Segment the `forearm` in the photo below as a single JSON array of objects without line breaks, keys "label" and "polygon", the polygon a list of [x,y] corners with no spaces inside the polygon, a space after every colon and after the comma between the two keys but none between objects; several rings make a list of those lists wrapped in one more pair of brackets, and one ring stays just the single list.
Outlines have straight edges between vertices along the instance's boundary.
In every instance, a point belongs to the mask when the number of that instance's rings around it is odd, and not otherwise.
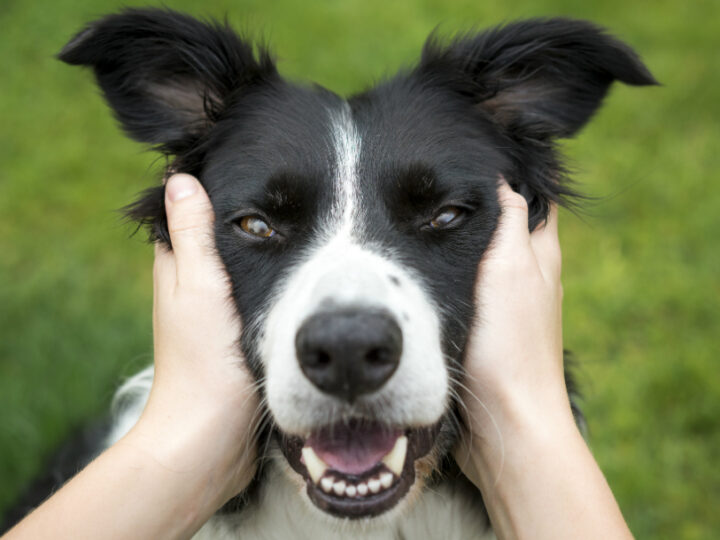
[{"label": "forearm", "polygon": [[173,430],[175,434],[158,430],[154,423],[145,424],[141,423],[124,438],[103,453],[8,534],[7,540],[47,538],[68,539],[135,539],[142,538],[165,539],[190,538],[232,493],[228,492],[232,477],[232,464],[211,461],[208,450],[199,446],[209,441],[198,430],[189,425],[183,430]]},{"label": "forearm", "polygon": [[473,453],[473,464],[477,475],[475,479],[481,490],[498,538],[565,539],[607,539],[632,538],[610,489],[603,475],[574,423],[569,409],[542,415],[538,409],[530,410],[521,406],[502,413],[502,445],[493,437],[477,442],[477,451]]}]

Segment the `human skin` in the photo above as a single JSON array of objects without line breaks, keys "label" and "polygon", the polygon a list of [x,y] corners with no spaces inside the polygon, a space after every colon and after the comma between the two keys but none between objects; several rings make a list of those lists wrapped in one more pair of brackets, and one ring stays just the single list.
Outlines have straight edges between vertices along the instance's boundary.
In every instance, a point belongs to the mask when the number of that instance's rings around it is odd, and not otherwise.
[{"label": "human skin", "polygon": [[[198,181],[181,173],[167,180],[165,201],[173,252],[155,246],[153,310],[155,377],[146,409],[128,434],[96,459],[3,538],[11,539],[52,537],[72,539],[189,538],[223,503],[247,486],[255,471],[254,427],[258,420],[258,394],[236,343],[241,324],[230,296],[229,279],[214,249],[212,205]],[[498,192],[504,212],[493,245],[484,259],[476,292],[480,316],[470,337],[462,394],[467,429],[455,456],[467,477],[481,490],[495,530],[499,538],[625,538],[631,536],[603,476],[574,424],[563,379],[560,266],[560,251],[557,235],[557,212],[554,207],[545,226],[529,234],[526,202],[501,179]]]},{"label": "human skin", "polygon": [[66,538],[71,539],[189,538],[223,503],[246,487],[255,472],[255,446],[253,428],[257,421],[258,399],[253,380],[245,368],[236,341],[241,326],[230,293],[229,279],[214,250],[212,205],[198,181],[187,175],[176,175],[167,182],[165,200],[173,251],[155,246],[153,319],[155,376],[147,406],[131,432],[108,449],[6,535],[8,539]]},{"label": "human skin", "polygon": [[608,484],[591,454],[574,421],[565,384],[563,367],[561,257],[557,228],[557,208],[553,206],[546,222],[530,233],[528,229],[528,209],[526,201],[501,179],[498,192],[503,211],[500,224],[490,249],[481,264],[476,294],[479,316],[469,340],[465,364],[466,376],[461,393],[467,429],[456,451],[456,459],[464,473],[481,491],[498,538],[567,539],[632,538]]}]

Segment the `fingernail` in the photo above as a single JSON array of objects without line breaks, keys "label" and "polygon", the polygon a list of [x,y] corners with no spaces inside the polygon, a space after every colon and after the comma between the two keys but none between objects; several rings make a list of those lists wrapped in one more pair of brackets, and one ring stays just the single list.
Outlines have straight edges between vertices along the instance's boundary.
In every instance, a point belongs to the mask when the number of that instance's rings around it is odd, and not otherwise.
[{"label": "fingernail", "polygon": [[187,175],[178,174],[169,178],[166,184],[166,190],[168,197],[171,202],[176,202],[186,198],[196,193],[198,188],[197,181],[193,178]]}]

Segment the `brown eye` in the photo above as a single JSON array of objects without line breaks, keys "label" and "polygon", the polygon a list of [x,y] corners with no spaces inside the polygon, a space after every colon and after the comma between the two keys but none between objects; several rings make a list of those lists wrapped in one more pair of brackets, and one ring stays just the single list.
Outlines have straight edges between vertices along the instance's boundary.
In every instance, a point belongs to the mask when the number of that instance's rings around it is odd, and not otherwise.
[{"label": "brown eye", "polygon": [[246,216],[240,219],[239,224],[240,228],[247,233],[262,238],[269,238],[275,235],[276,231],[265,221],[260,217],[250,215],[252,216]]},{"label": "brown eye", "polygon": [[440,210],[440,211],[429,223],[430,227],[434,229],[441,229],[446,227],[453,223],[463,213],[461,209],[452,206],[448,206]]}]

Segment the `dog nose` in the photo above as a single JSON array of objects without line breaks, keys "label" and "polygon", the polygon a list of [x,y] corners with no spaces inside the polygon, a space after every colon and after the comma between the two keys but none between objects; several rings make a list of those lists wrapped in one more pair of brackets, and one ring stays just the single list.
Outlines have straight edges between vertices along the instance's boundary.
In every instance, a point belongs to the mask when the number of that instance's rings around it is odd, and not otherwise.
[{"label": "dog nose", "polygon": [[402,331],[392,315],[383,310],[354,309],[321,312],[310,317],[303,323],[296,336],[296,352],[302,371],[313,384],[322,391],[351,402],[359,395],[370,393],[380,388],[392,375],[397,368],[402,351]]}]

